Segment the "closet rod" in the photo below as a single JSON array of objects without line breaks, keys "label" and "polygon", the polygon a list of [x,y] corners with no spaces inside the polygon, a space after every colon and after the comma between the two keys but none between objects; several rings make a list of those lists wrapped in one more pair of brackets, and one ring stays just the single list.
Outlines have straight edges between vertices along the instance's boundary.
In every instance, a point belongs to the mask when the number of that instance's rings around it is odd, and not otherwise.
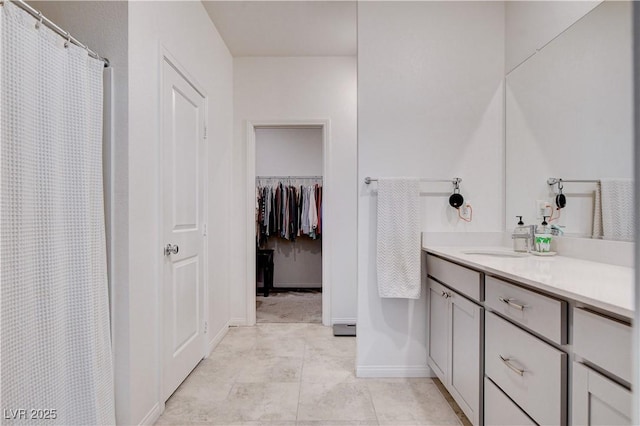
[{"label": "closet rod", "polygon": [[88,55],[103,62],[105,67],[109,67],[110,64],[108,59],[101,56],[92,50],[86,45],[82,43],[74,37],[67,31],[66,31],[42,14],[42,12],[34,8],[22,0],[0,0],[0,6],[3,6],[5,2],[10,2],[19,7],[37,19],[36,26],[37,29],[40,24],[44,24],[69,42],[74,44],[86,50]]},{"label": "closet rod", "polygon": [[256,176],[256,180],[261,179],[321,179],[324,177],[320,176]]},{"label": "closet rod", "polygon": [[[458,177],[456,177],[452,179],[438,179],[420,178],[419,181],[422,182],[444,182],[451,183],[455,185],[458,185],[461,181],[462,183],[462,179]],[[364,179],[365,184],[369,184],[374,181],[378,181],[380,179],[376,178],[366,177]]]}]

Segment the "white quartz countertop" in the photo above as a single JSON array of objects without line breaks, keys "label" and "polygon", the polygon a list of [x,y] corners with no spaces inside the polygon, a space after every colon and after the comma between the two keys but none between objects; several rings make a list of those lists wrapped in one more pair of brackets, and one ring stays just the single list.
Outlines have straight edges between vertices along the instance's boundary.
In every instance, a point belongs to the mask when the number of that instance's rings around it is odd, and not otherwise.
[{"label": "white quartz countertop", "polygon": [[464,252],[484,250],[509,251],[503,247],[439,247],[423,245],[425,251],[484,272],[516,281],[547,292],[629,318],[634,317],[634,277],[633,268],[625,267],[561,256],[542,257],[529,254],[523,257],[500,257],[481,254],[468,254]]}]

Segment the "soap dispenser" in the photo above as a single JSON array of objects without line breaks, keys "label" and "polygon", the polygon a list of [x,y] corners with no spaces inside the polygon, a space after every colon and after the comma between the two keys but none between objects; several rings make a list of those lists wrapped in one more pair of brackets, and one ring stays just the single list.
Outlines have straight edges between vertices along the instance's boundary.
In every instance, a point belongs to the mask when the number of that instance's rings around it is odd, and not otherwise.
[{"label": "soap dispenser", "polygon": [[549,216],[543,216],[543,222],[537,228],[535,234],[535,250],[540,253],[551,253],[551,248],[552,234],[551,229],[548,225],[547,218],[548,220]]},{"label": "soap dispenser", "polygon": [[519,220],[512,236],[513,242],[513,247],[514,251],[519,252],[529,252],[530,247],[531,231],[530,227],[525,225],[522,219],[523,216],[516,216]]}]

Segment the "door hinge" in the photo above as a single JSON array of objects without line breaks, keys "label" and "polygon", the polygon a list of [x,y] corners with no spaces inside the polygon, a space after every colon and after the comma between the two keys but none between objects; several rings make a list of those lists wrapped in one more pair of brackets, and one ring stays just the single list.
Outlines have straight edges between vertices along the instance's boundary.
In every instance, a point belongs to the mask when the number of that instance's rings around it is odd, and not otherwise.
[{"label": "door hinge", "polygon": [[204,139],[207,139],[207,126],[204,126]]},{"label": "door hinge", "polygon": [[204,333],[206,334],[208,331],[208,322],[205,321],[204,326]]},{"label": "door hinge", "polygon": [[207,234],[207,224],[203,224],[203,236],[205,236],[206,238]]}]

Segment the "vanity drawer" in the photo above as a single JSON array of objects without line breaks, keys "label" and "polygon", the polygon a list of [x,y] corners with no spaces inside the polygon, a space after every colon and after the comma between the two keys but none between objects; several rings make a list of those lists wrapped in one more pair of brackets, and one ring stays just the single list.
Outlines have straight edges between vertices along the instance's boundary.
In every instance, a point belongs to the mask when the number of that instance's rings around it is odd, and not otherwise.
[{"label": "vanity drawer", "polygon": [[427,255],[427,272],[430,276],[447,285],[457,291],[477,301],[481,301],[481,273],[431,255]]},{"label": "vanity drawer", "polygon": [[495,311],[545,337],[556,343],[561,344],[567,343],[567,303],[523,288],[492,277],[486,276],[485,281],[485,305]]},{"label": "vanity drawer", "polygon": [[511,426],[515,425],[526,426],[535,426],[536,424],[510,399],[490,380],[486,378],[484,380],[485,385],[484,392],[484,424],[487,426]]},{"label": "vanity drawer", "polygon": [[564,425],[567,421],[566,409],[567,379],[567,355],[505,320],[488,311],[485,316],[485,373],[497,385],[538,424],[553,425]]},{"label": "vanity drawer", "polygon": [[631,326],[581,308],[573,308],[573,347],[574,353],[609,372],[628,382],[632,382],[632,330]]}]

